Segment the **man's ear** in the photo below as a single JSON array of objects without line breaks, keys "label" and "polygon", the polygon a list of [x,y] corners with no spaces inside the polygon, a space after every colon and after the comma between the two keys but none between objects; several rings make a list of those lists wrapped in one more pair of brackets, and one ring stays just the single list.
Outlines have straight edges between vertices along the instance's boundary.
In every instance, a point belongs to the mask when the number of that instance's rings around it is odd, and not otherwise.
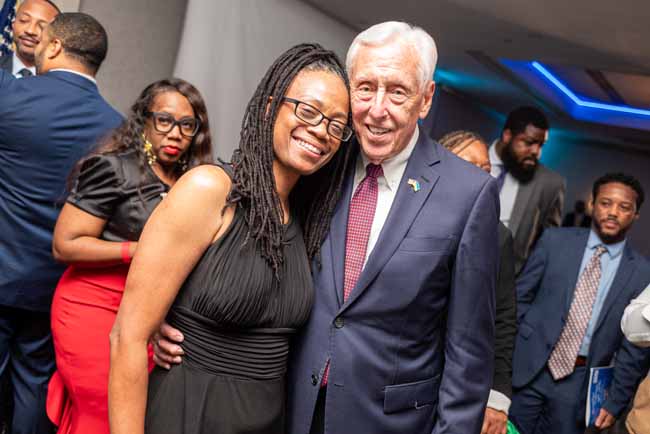
[{"label": "man's ear", "polygon": [[509,129],[504,129],[502,132],[501,137],[501,141],[504,143],[510,143],[510,142],[512,139],[512,131]]},{"label": "man's ear", "polygon": [[49,59],[52,59],[58,57],[63,52],[63,48],[61,40],[57,38],[53,38],[48,45],[47,49],[46,54]]}]

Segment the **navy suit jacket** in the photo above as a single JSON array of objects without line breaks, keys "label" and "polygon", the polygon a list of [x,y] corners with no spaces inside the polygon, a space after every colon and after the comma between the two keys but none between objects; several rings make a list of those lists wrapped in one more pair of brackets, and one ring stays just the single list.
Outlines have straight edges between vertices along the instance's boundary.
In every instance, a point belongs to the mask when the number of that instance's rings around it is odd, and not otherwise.
[{"label": "navy suit jacket", "polygon": [[[546,366],[549,357],[562,331],[572,301],[581,263],[589,236],[589,228],[549,228],[544,232],[517,281],[517,292],[519,328],[513,361],[513,387],[524,387]],[[626,243],[619,266],[598,318],[591,341],[587,362],[589,367],[605,366],[615,362],[614,378],[604,407],[615,416],[619,415],[633,396],[639,381],[647,374],[650,361],[650,354],[647,349],[636,348],[622,335],[620,324],[624,308],[650,283],[650,263]],[[586,403],[587,377],[581,391],[576,391],[576,397],[582,407]]]},{"label": "navy suit jacket", "polygon": [[[325,409],[325,433],[478,434],[492,381],[494,357],[495,286],[498,264],[498,230],[499,206],[496,182],[489,175],[445,150],[420,132],[419,139],[409,160],[387,219],[356,285],[347,301],[343,303],[344,259],[347,221],[354,174],[349,174],[328,235],[321,248],[322,266],[314,265],[315,303],[310,319],[293,344],[289,364],[288,402],[289,434],[308,434],[326,360],[331,359]],[[407,183],[408,179],[418,180],[422,188],[417,192]]]},{"label": "navy suit jacket", "polygon": [[75,162],[89,151],[104,134],[121,123],[122,117],[101,97],[95,84],[81,76],[66,71],[55,71],[39,76],[17,79],[4,70],[0,70],[0,304],[37,311],[49,311],[52,294],[64,266],[55,263],[51,254],[52,233],[59,209],[66,196],[66,179]]}]

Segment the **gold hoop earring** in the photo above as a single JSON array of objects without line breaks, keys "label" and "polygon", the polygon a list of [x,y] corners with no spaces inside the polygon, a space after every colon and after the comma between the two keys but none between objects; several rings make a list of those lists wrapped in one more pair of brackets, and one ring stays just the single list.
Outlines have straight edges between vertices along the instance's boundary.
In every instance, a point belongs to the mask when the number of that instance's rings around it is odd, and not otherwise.
[{"label": "gold hoop earring", "polygon": [[148,164],[151,166],[156,162],[157,158],[153,151],[153,145],[149,142],[144,133],[142,134],[143,144],[143,150],[147,159]]}]

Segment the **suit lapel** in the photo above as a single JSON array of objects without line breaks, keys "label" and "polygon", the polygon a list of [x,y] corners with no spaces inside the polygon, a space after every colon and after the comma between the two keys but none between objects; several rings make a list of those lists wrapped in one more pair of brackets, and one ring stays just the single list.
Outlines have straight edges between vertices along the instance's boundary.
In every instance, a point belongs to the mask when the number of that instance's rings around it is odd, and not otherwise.
[{"label": "suit lapel", "polygon": [[620,294],[626,287],[628,282],[632,276],[634,271],[634,257],[631,250],[626,243],[622,257],[619,266],[606,297],[598,318],[596,326],[593,333],[594,335],[603,322],[608,312],[618,298]]},{"label": "suit lapel", "polygon": [[331,262],[333,267],[333,271],[335,286],[334,288],[339,306],[343,305],[344,268],[347,225],[350,203],[354,181],[356,162],[353,158],[346,175],[342,193],[330,224]]},{"label": "suit lapel", "polygon": [[575,242],[572,243],[562,255],[567,264],[567,276],[565,296],[565,307],[564,311],[565,315],[568,314],[580,273],[580,268],[589,236],[589,231],[578,230],[575,234]]},{"label": "suit lapel", "polygon": [[[418,140],[408,161],[406,169],[399,184],[395,198],[377,241],[360,276],[358,281],[349,298],[343,306],[342,310],[354,302],[364,292],[396,250],[437,182],[439,176],[431,166],[439,161],[437,145],[428,139],[421,130]],[[419,180],[420,190],[416,192],[405,180],[410,179]]]}]

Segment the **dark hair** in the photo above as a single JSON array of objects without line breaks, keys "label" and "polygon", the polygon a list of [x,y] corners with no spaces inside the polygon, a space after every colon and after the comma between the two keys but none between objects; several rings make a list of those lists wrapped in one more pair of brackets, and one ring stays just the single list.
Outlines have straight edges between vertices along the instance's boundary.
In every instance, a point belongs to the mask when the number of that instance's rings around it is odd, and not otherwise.
[{"label": "dark hair", "polygon": [[510,112],[506,120],[503,130],[510,130],[513,136],[523,132],[529,124],[537,128],[544,130],[549,130],[549,123],[546,117],[542,111],[534,107],[528,106],[521,106]]},{"label": "dark hair", "polygon": [[473,142],[478,141],[486,145],[487,145],[484,139],[476,133],[465,130],[457,130],[444,135],[439,141],[440,145],[441,145],[450,151],[455,153],[459,153]]},{"label": "dark hair", "polygon": [[[342,64],[334,52],[325,49],[317,44],[300,44],[289,49],[272,64],[262,79],[248,104],[242,123],[239,148],[232,155],[233,173],[232,188],[227,200],[227,204],[237,204],[245,210],[245,219],[248,229],[245,243],[250,239],[259,244],[260,252],[274,270],[276,279],[280,279],[280,268],[283,262],[283,212],[277,192],[272,168],[274,159],[273,134],[275,123],[283,97],[296,75],[303,70],[328,71],[338,75],[349,90],[349,84]],[[339,197],[345,173],[352,155],[351,146],[343,146],[327,164],[313,175],[301,177],[290,195],[291,207],[302,227],[308,256],[318,261],[320,246],[328,231],[332,214]]]},{"label": "dark hair", "polygon": [[60,13],[47,28],[51,37],[61,40],[62,46],[66,55],[78,61],[89,69],[94,73],[98,70],[106,56],[108,48],[108,40],[106,32],[102,25],[92,16],[82,13]]},{"label": "dark hair", "polygon": [[633,176],[619,172],[617,173],[608,173],[600,177],[594,182],[592,192],[594,202],[597,197],[600,187],[603,185],[611,183],[621,183],[633,189],[637,193],[636,204],[636,212],[638,213],[644,200],[644,191],[640,182]]},{"label": "dark hair", "polygon": [[142,167],[146,164],[146,156],[143,150],[144,146],[143,135],[147,114],[151,109],[155,99],[159,95],[169,92],[177,92],[186,97],[200,122],[199,129],[182,159],[187,163],[184,169],[182,164],[175,165],[175,174],[178,178],[186,170],[198,165],[212,162],[212,149],[207,110],[203,99],[199,91],[191,84],[181,79],[175,78],[158,80],[146,87],[132,106],[128,117],[119,128],[113,131],[112,135],[95,150],[94,154],[100,154],[117,153],[134,148],[138,151]]},{"label": "dark hair", "polygon": [[[61,12],[60,8],[52,1],[50,0],[40,0],[49,5],[57,11],[57,14],[60,14]],[[21,7],[25,2],[27,1],[24,1],[21,3]]]}]

